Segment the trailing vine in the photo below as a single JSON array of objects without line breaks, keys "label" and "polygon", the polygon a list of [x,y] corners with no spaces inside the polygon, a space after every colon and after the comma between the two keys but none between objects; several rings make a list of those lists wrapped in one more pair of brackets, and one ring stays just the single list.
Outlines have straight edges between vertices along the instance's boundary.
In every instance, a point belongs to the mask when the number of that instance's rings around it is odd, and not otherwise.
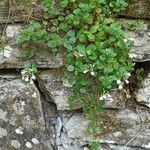
[{"label": "trailing vine", "polygon": [[[42,0],[43,16],[43,21],[31,21],[20,33],[18,37],[18,41],[22,46],[22,54],[26,57],[32,58],[33,52],[28,47],[28,42],[32,40],[44,43],[49,47],[49,49],[55,53],[63,46],[67,53],[65,63],[66,73],[69,83],[72,87],[70,94],[70,101],[72,108],[78,101],[81,104],[83,111],[91,121],[91,125],[88,130],[90,134],[94,137],[102,131],[98,123],[97,118],[103,110],[104,104],[103,100],[111,100],[112,98],[110,93],[112,89],[118,88],[121,90],[125,84],[128,84],[128,79],[133,69],[134,64],[129,56],[129,52],[132,47],[133,43],[131,40],[127,39],[127,35],[124,31],[124,24],[115,18],[118,12],[124,10],[128,5],[126,0],[62,0]],[[91,148],[96,149],[97,146],[92,144]]]}]

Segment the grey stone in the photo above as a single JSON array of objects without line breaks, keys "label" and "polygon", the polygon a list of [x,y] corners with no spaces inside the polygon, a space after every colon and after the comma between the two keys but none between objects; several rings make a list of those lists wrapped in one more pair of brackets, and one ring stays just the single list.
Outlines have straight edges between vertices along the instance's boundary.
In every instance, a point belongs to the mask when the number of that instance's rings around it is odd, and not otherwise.
[{"label": "grey stone", "polygon": [[[150,113],[147,111],[140,108],[138,108],[135,112],[130,109],[127,109],[123,108],[125,109],[115,110],[107,110],[104,116],[105,117],[99,118],[99,120],[102,124],[101,125],[103,126],[102,135],[99,136],[101,137],[97,137],[97,142],[99,142],[103,144],[105,143],[112,146],[108,149],[112,150],[110,149],[116,146],[112,145],[122,145],[121,146],[115,147],[119,150],[126,145],[126,147],[130,150],[133,146],[133,150],[139,149],[143,150],[149,147],[150,139],[149,141],[150,133],[150,123],[149,125],[150,117]],[[74,139],[79,139],[78,144],[83,146],[87,144],[86,142],[91,140],[91,139],[86,133],[86,132],[89,122],[82,114],[77,114],[76,112],[64,126],[70,139],[73,144],[75,140],[71,140]],[[83,140],[83,144],[81,144],[82,142]]]},{"label": "grey stone", "polygon": [[[126,109],[116,112],[115,118],[113,113],[113,116],[109,119],[112,119],[113,123],[111,124],[111,128],[107,127],[105,128],[109,131],[107,133],[102,136],[101,135],[100,141],[101,143],[116,144],[120,145],[124,145],[137,147],[146,148],[146,146],[144,146],[149,144],[147,143],[150,143],[149,137],[150,135],[150,123],[149,125],[150,118],[150,114],[149,112],[145,110],[139,109],[135,112],[131,110],[127,109]],[[112,133],[111,130],[111,129],[113,129]]]},{"label": "grey stone", "polygon": [[58,148],[57,146],[58,150],[84,150],[80,147],[68,146],[70,147],[66,148],[62,147],[64,146],[58,146]]},{"label": "grey stone", "polygon": [[104,102],[104,107],[107,108],[119,109],[123,109],[125,106],[125,98],[124,98],[122,93],[117,89],[113,89],[115,90],[110,91],[110,95],[112,96],[112,100],[104,100],[105,104]]},{"label": "grey stone", "polygon": [[150,74],[148,74],[148,75],[142,82],[139,88],[136,92],[135,95],[136,95],[136,99],[138,102],[143,104],[149,107],[150,109]]},{"label": "grey stone", "polygon": [[58,117],[56,123],[56,134],[57,138],[60,137],[61,133],[61,130],[63,125],[60,117]]},{"label": "grey stone", "polygon": [[[64,79],[63,74],[64,73],[60,70],[52,69],[54,70],[50,70],[40,71],[38,76],[39,86],[43,92],[47,96],[47,100],[49,101],[53,101],[56,105],[58,110],[70,110],[70,106],[68,100],[68,95],[70,88],[63,84]],[[105,108],[112,108],[119,109],[125,107],[125,102],[122,93],[118,91],[120,90],[114,89],[116,90],[111,91],[112,99],[112,101],[105,101]],[[78,109],[82,107],[78,104],[77,104],[72,108],[74,109]]]},{"label": "grey stone", "polygon": [[90,122],[90,121],[85,118],[82,114],[78,113],[76,115],[75,113],[65,125],[64,127],[66,128],[67,133],[70,138],[86,138],[87,136],[87,135],[86,131],[88,126]]},{"label": "grey stone", "polygon": [[[6,29],[6,36],[8,39],[7,41],[4,49],[0,49],[0,68],[22,68],[25,63],[28,63],[28,60],[24,58],[21,57],[19,44],[17,43],[16,38],[17,33],[20,31],[20,25],[8,25]],[[40,68],[58,68],[63,66],[64,64],[63,59],[64,61],[64,52],[62,48],[55,56],[48,47],[42,44],[38,43],[32,43],[32,45],[32,49],[34,49],[35,56],[34,57],[35,61]],[[37,47],[35,48],[33,48],[33,47]]]},{"label": "grey stone", "polygon": [[74,139],[69,138],[67,134],[63,133],[61,135],[61,142],[64,148],[66,148],[70,146],[71,144],[72,146],[73,140]]},{"label": "grey stone", "polygon": [[[20,52],[20,48],[16,41],[16,35],[20,29],[21,28],[20,25],[8,25],[7,29],[6,30],[6,36],[8,39],[8,41],[5,46],[7,49],[2,49],[0,55],[0,68],[22,68],[23,65],[28,62],[28,60],[21,57]],[[55,55],[53,55],[50,49],[46,46],[40,43],[34,43],[33,41],[32,45],[32,49],[33,49],[35,54],[34,57],[35,62],[37,63],[39,68],[59,68],[63,66],[64,66],[65,53],[63,48],[61,46],[59,52]],[[148,24],[146,24],[144,29],[140,30],[142,31],[134,32],[128,32],[130,38],[133,38],[134,42],[134,47],[131,51],[131,52],[136,54],[138,56],[137,57],[132,59],[136,62],[149,61],[150,59],[150,41],[149,32],[147,32],[147,28]],[[6,50],[9,49],[6,47],[9,47],[10,51]]]},{"label": "grey stone", "polygon": [[131,17],[133,18],[146,19],[150,19],[150,10],[149,12],[150,8],[150,1],[148,0],[132,0],[128,1],[129,3],[129,5],[125,12],[121,13],[122,16],[123,14],[123,16],[131,18]]},{"label": "grey stone", "polygon": [[147,30],[146,32],[148,25],[149,24],[145,24],[143,29],[140,30],[136,32],[134,31],[131,32],[127,31],[128,37],[130,40],[131,38],[134,43],[134,46],[130,52],[131,54],[135,54],[137,56],[133,58],[132,57],[133,61],[137,62],[141,62],[150,61],[150,37],[148,35]]},{"label": "grey stone", "polygon": [[[11,14],[8,18],[10,6],[9,3],[9,1],[5,0],[1,0],[0,3],[0,24],[6,24],[6,23],[8,24],[24,22],[26,23],[29,19],[30,17],[28,16],[32,15],[35,18],[39,20],[40,19],[41,19],[43,15],[42,16],[42,12],[39,1],[35,0],[31,2],[32,1],[26,1],[24,2],[26,3],[21,3],[25,1],[12,1],[11,2]],[[32,13],[32,14],[29,13],[33,12]]]},{"label": "grey stone", "polygon": [[[2,84],[0,86],[0,109],[1,107],[0,124],[1,128],[0,129],[0,144],[3,149],[4,150],[12,149],[12,146],[18,148],[23,149],[27,149],[25,145],[29,141],[32,145],[32,149],[35,150],[41,150],[45,149],[49,150],[48,145],[48,144],[50,140],[45,128],[45,122],[43,116],[42,106],[41,103],[40,94],[35,85],[33,83],[32,85],[26,82],[24,82],[20,79],[15,78],[14,79],[15,75],[11,79],[10,77],[8,81],[3,74],[3,78],[0,79],[0,81],[3,80]],[[32,144],[31,142],[33,138],[35,138],[39,140],[39,144]],[[19,145],[19,144],[14,144],[18,141],[20,144],[20,147]],[[13,141],[14,139],[17,140],[17,141]]]},{"label": "grey stone", "polygon": [[21,29],[21,26],[19,25],[8,25],[6,29],[6,36],[9,38],[16,38],[17,35]]},{"label": "grey stone", "polygon": [[[61,69],[57,70],[55,69],[51,69],[53,70],[47,70],[39,72],[38,78],[39,86],[43,92],[46,96],[48,101],[53,101],[56,105],[58,110],[70,110],[70,106],[68,100],[68,95],[70,88],[65,86],[63,83],[63,73]],[[78,104],[72,109],[78,109],[82,107]]]},{"label": "grey stone", "polygon": [[101,144],[101,146],[97,149],[100,150],[147,150],[145,148],[139,147],[132,147],[123,145],[119,145],[107,144]]}]

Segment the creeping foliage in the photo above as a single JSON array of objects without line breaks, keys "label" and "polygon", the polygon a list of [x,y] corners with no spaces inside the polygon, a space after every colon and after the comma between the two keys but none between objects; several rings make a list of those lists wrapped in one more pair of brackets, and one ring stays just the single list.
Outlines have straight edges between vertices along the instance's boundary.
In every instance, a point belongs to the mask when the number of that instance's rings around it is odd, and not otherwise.
[{"label": "creeping foliage", "polygon": [[[23,44],[31,40],[41,42],[46,44],[53,52],[57,52],[60,46],[63,46],[67,52],[65,61],[66,75],[70,84],[72,85],[72,89],[70,93],[70,102],[72,106],[79,101],[86,115],[91,121],[91,125],[88,130],[90,134],[94,136],[101,131],[97,122],[97,118],[103,109],[103,100],[111,97],[109,96],[101,96],[110,92],[111,89],[117,88],[120,83],[119,88],[121,89],[125,80],[126,82],[130,76],[130,72],[133,71],[133,64],[128,54],[133,44],[130,40],[126,39],[126,35],[123,30],[124,26],[119,20],[115,19],[116,14],[126,8],[128,4],[125,0],[65,0],[42,0],[42,6],[44,14],[42,22],[31,21],[31,23],[27,26],[24,29],[18,36],[18,41]],[[97,147],[94,142],[91,146],[91,148],[93,144],[93,149]],[[129,25],[133,28],[135,26]]]}]

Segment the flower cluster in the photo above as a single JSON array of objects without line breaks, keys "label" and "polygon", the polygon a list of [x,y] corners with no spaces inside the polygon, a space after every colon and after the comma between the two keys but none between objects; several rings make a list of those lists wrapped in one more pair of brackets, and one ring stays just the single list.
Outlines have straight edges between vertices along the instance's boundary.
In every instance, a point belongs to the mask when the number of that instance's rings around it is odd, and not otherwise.
[{"label": "flower cluster", "polygon": [[118,88],[119,90],[123,89],[124,83],[125,82],[127,84],[129,84],[129,80],[128,80],[131,75],[132,74],[127,72],[125,77],[124,80],[125,81],[117,80]]},{"label": "flower cluster", "polygon": [[21,71],[22,79],[26,81],[27,83],[29,80],[30,84],[33,84],[33,80],[37,79],[36,78],[34,74],[34,70],[30,68],[26,68]]},{"label": "flower cluster", "polygon": [[131,58],[136,58],[137,56],[137,54],[131,53],[129,54],[129,58],[133,59]]},{"label": "flower cluster", "polygon": [[90,73],[93,77],[95,74],[94,70],[93,72],[95,66],[95,62],[94,64],[90,64],[89,67],[89,69],[85,69],[83,72],[84,74],[88,72],[90,72]]},{"label": "flower cluster", "polygon": [[111,95],[112,94],[107,93],[105,94],[104,94],[98,98],[100,99],[98,100],[105,100],[112,101],[113,99]]}]

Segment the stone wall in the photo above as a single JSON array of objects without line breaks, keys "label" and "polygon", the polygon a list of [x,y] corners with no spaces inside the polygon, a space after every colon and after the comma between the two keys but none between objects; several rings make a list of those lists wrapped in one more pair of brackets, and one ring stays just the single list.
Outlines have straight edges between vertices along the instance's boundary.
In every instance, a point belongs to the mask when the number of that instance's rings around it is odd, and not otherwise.
[{"label": "stone wall", "polygon": [[[29,149],[38,150],[87,150],[88,142],[92,140],[86,133],[87,126],[89,125],[89,120],[87,120],[81,112],[80,105],[76,105],[71,111],[68,102],[68,92],[70,88],[65,83],[62,71],[64,64],[65,53],[62,49],[57,55],[54,55],[43,46],[36,44],[37,48],[35,52],[35,60],[39,67],[38,72],[37,81],[32,85],[27,82],[21,80],[20,70],[22,67],[28,60],[21,58],[19,45],[16,42],[16,35],[23,26],[25,19],[26,13],[23,8],[21,11],[20,8],[15,10],[23,12],[18,14],[19,16],[12,15],[7,22],[6,30],[4,30],[6,21],[6,13],[2,13],[3,10],[8,11],[7,7],[10,7],[6,5],[5,9],[0,9],[0,21],[2,29],[0,28],[4,35],[7,39],[3,49],[0,52],[0,150],[11,150],[16,149],[25,150]],[[129,37],[134,40],[134,47],[131,51],[136,57],[132,59],[137,65],[135,66],[143,66],[145,70],[145,78],[138,85],[135,79],[134,73],[130,79],[130,83],[125,92],[127,94],[123,94],[117,90],[112,91],[113,99],[114,100],[105,102],[105,115],[99,120],[103,128],[102,133],[97,140],[101,145],[98,150],[146,150],[150,149],[150,26],[148,21],[143,29],[136,32],[129,32]],[[131,0],[128,12],[120,15],[124,16],[137,17],[146,19],[150,19],[149,14],[150,0]],[[0,8],[4,7],[4,3],[0,2]],[[5,4],[7,4],[7,0],[4,0]],[[136,13],[130,13],[131,10]],[[135,9],[131,8],[135,5]]]}]

